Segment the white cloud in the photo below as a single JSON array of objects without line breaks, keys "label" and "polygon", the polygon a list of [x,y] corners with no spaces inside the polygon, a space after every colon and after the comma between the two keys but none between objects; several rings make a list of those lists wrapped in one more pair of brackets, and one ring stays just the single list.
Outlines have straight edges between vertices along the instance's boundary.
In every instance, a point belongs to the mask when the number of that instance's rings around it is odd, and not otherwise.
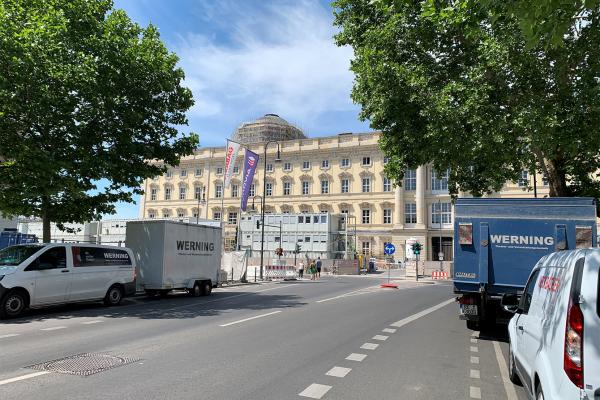
[{"label": "white cloud", "polygon": [[188,34],[180,37],[176,50],[181,59],[180,63],[186,73],[186,84],[192,89],[196,103],[190,116],[211,116],[234,113],[241,108],[254,112],[257,116],[267,112],[275,112],[287,119],[306,123],[322,113],[355,109],[349,97],[354,75],[348,70],[353,51],[349,48],[339,48],[334,43],[331,10],[314,1],[278,2],[254,7],[239,2],[218,2],[202,10],[205,18],[209,18],[211,25],[223,21],[218,30],[227,32],[226,38],[215,34]]}]

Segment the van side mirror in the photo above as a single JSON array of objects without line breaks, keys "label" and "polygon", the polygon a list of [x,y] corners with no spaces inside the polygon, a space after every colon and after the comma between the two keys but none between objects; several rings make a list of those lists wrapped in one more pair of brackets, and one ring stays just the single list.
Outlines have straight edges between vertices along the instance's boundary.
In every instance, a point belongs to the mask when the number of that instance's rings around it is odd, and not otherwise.
[{"label": "van side mirror", "polygon": [[501,300],[501,304],[504,310],[512,314],[519,313],[520,309],[519,308],[520,298],[518,294],[510,293],[508,293],[503,295]]}]

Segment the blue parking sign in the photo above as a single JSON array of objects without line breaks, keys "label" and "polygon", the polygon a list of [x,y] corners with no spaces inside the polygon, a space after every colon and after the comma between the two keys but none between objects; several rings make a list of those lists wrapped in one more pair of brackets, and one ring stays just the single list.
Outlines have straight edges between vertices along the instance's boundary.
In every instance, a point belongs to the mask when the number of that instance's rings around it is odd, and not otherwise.
[{"label": "blue parking sign", "polygon": [[385,254],[387,255],[391,255],[395,253],[395,246],[391,243],[386,243],[384,249]]}]

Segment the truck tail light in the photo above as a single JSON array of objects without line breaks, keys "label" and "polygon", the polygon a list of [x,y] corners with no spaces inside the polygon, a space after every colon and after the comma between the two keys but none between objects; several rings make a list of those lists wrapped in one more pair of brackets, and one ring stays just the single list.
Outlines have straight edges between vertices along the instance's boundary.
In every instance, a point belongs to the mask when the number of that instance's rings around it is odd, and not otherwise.
[{"label": "truck tail light", "polygon": [[475,297],[469,296],[463,296],[458,299],[460,305],[473,305],[477,304],[477,301]]},{"label": "truck tail light", "polygon": [[578,387],[583,389],[583,337],[584,321],[582,312],[580,306],[571,300],[569,306],[566,325],[564,351],[564,370],[571,381]]}]

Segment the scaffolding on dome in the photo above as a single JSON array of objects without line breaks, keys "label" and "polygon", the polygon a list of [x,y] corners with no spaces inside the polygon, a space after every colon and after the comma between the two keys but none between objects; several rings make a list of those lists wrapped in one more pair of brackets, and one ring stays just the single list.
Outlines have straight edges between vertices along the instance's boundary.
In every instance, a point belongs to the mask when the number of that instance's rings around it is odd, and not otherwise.
[{"label": "scaffolding on dome", "polygon": [[307,138],[302,130],[291,124],[282,118],[275,114],[266,114],[265,116],[251,122],[244,123],[237,128],[232,138],[235,141],[243,144],[260,143],[270,141],[283,141]]}]

